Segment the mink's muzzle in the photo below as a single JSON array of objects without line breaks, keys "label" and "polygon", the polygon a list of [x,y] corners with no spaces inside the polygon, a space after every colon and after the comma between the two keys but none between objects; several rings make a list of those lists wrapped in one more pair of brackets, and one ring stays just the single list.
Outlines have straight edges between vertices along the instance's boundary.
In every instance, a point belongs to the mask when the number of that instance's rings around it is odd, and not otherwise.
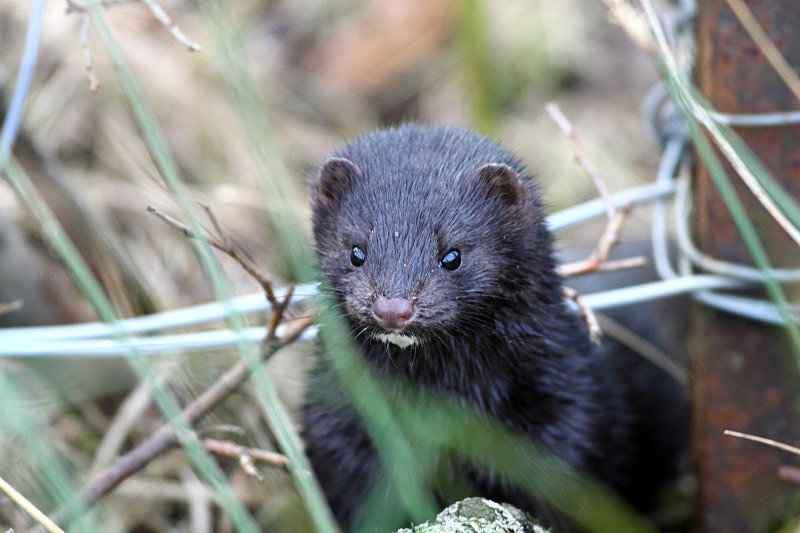
[{"label": "mink's muzzle", "polygon": [[377,325],[383,329],[392,332],[398,332],[403,330],[412,319],[414,314],[414,306],[411,300],[400,297],[390,297],[380,296],[373,301],[372,310]]}]

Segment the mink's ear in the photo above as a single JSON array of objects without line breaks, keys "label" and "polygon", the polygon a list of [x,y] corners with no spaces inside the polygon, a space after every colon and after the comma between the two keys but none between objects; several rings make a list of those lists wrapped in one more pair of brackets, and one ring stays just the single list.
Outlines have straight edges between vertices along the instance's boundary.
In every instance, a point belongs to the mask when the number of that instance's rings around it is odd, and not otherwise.
[{"label": "mink's ear", "polygon": [[321,167],[316,178],[313,182],[313,188],[312,195],[314,204],[319,207],[337,207],[346,193],[352,186],[355,181],[361,177],[361,171],[357,165],[348,159],[344,158],[331,157]]},{"label": "mink's ear", "polygon": [[477,168],[476,173],[478,182],[489,188],[489,192],[490,197],[497,197],[508,207],[524,204],[526,199],[526,191],[517,171],[507,164],[497,163],[490,163]]}]

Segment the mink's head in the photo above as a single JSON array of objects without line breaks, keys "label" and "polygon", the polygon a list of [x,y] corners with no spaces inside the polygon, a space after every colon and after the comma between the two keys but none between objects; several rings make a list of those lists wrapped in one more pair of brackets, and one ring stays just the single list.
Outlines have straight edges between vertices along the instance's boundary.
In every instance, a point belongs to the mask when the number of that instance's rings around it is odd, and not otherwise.
[{"label": "mink's head", "polygon": [[494,325],[497,320],[558,299],[559,285],[551,256],[551,239],[536,190],[513,155],[481,136],[456,128],[428,128],[408,125],[368,134],[334,153],[322,166],[312,184],[312,222],[316,247],[323,271],[355,330],[366,339],[376,339],[402,346],[440,341],[448,336],[473,334]]}]

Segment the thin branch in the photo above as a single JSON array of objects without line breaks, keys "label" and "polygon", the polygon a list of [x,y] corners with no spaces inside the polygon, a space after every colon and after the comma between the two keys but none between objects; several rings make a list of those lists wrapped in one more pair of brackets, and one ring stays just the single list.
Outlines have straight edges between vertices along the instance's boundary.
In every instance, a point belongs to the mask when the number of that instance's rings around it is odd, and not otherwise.
[{"label": "thin branch", "polygon": [[[151,205],[147,207],[147,211],[183,233],[186,237],[196,239],[204,239],[211,245],[224,253],[233,259],[249,274],[259,283],[264,291],[267,298],[276,314],[278,309],[280,309],[282,304],[277,300],[272,287],[273,281],[269,276],[255,265],[252,261],[245,257],[233,246],[227,243],[228,239],[224,237],[222,239],[207,235],[200,237],[196,236],[186,225],[172,217],[164,213],[154,206]],[[218,223],[215,222],[217,218],[212,218],[212,222],[218,229]]]},{"label": "thin branch", "polygon": [[88,471],[94,475],[109,465],[122,447],[130,432],[145,410],[150,406],[151,400],[150,396],[151,392],[150,387],[146,382],[142,382],[131,392],[119,407],[111,423],[107,429],[97,449],[93,463]]},{"label": "thin branch", "polygon": [[597,314],[598,323],[606,336],[614,339],[632,350],[663,370],[685,387],[689,385],[690,378],[688,370],[676,362],[659,348],[630,329],[604,314]]},{"label": "thin branch", "polygon": [[550,102],[545,107],[545,109],[551,117],[558,125],[572,143],[575,159],[590,179],[604,202],[606,209],[606,213],[609,220],[614,219],[615,208],[607,188],[604,182],[600,177],[596,169],[590,160],[586,155],[582,145],[571,123],[561,111],[556,103]]},{"label": "thin branch", "polygon": [[269,339],[274,338],[277,327],[283,319],[284,315],[297,284],[291,283],[287,290],[284,298],[278,305],[273,307],[273,313],[269,321],[267,329],[267,338]]},{"label": "thin branch", "polygon": [[[203,48],[187,36],[167,14],[161,6],[154,0],[141,0],[151,12],[158,22],[180,42],[186,46],[191,51],[199,51]],[[67,6],[66,13],[69,14],[76,12],[87,13],[89,9],[87,5],[76,0],[65,0]],[[116,5],[130,2],[135,0],[98,0],[98,3],[101,7],[106,8]]]},{"label": "thin branch", "polygon": [[183,33],[183,32],[171,18],[167,14],[155,0],[141,0],[148,8],[154,16],[176,39],[187,47],[191,51],[199,51],[203,48]]},{"label": "thin branch", "polygon": [[617,211],[613,218],[609,220],[600,238],[596,247],[589,257],[583,260],[561,265],[557,269],[559,274],[563,277],[569,277],[595,271],[613,271],[643,266],[646,262],[645,257],[639,256],[613,261],[609,261],[610,253],[619,241],[622,228],[632,209],[632,204],[629,203]]},{"label": "thin branch", "polygon": [[214,228],[218,238],[227,246],[232,246],[226,232],[224,232],[213,210],[209,204],[202,202],[198,203],[205,211],[207,216],[211,222]]},{"label": "thin branch", "polygon": [[[179,444],[177,436],[171,424],[165,424],[130,452],[118,458],[111,467],[90,481],[77,497],[79,502],[84,506],[89,507],[111,491],[121,482],[144,467],[156,457]],[[250,369],[246,360],[241,360],[232,367],[204,392],[183,409],[181,416],[189,424],[194,424],[235,390],[249,377]],[[267,339],[262,352],[262,361],[268,358],[277,351],[296,340],[303,331],[313,323],[313,316],[308,316],[287,324],[287,328],[280,339]]]},{"label": "thin branch", "polygon": [[599,272],[608,272],[631,269],[634,268],[641,268],[647,264],[647,258],[644,256],[635,256],[617,260],[610,260],[604,261],[598,264],[595,270]]},{"label": "thin branch", "polygon": [[800,448],[799,448],[766,438],[729,430],[725,430],[723,434],[768,445],[792,453],[796,455],[800,455]]},{"label": "thin branch", "polygon": [[96,93],[100,87],[100,83],[94,72],[92,55],[91,54],[89,43],[89,38],[90,16],[87,10],[81,13],[80,41],[82,52],[84,57],[85,67],[89,88],[92,93]]},{"label": "thin branch", "polygon": [[251,466],[254,460],[260,462],[266,463],[279,468],[285,468],[289,460],[282,454],[261,449],[242,446],[230,441],[221,441],[209,438],[204,438],[202,442],[207,451],[222,457],[233,458],[239,460],[246,472],[253,477],[261,477]]},{"label": "thin branch", "polygon": [[209,496],[206,486],[200,481],[195,473],[190,468],[186,467],[180,473],[182,483],[185,488],[188,502],[188,512],[190,519],[190,528],[192,532],[208,532],[212,531],[212,525],[213,521],[211,508],[214,502]]},{"label": "thin branch", "polygon": [[4,479],[0,476],[0,488],[9,498],[46,529],[49,533],[66,533],[62,529]]},{"label": "thin branch", "polygon": [[571,287],[563,286],[562,290],[565,297],[575,302],[579,309],[589,329],[590,339],[594,343],[598,342],[602,334],[598,319],[593,310],[587,306],[577,291]]},{"label": "thin branch", "polygon": [[246,433],[242,428],[236,425],[228,424],[215,424],[205,428],[203,432],[204,436],[211,433],[227,433],[236,435],[240,437],[245,437]]}]

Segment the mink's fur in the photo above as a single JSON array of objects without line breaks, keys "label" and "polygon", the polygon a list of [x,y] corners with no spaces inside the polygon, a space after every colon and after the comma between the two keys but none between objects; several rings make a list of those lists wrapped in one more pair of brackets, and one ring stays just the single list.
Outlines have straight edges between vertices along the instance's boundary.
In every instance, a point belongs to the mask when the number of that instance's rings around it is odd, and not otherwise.
[{"label": "mink's fur", "polygon": [[[342,148],[323,164],[312,184],[312,221],[317,253],[328,282],[349,321],[363,356],[379,371],[448,393],[479,408],[602,480],[641,510],[649,506],[656,489],[672,474],[685,432],[681,390],[670,378],[624,350],[608,350],[591,343],[584,322],[565,304],[552,253],[552,240],[536,185],[515,156],[484,137],[457,128],[405,125],[368,134]],[[304,434],[308,455],[339,522],[347,527],[379,468],[379,458],[343,394],[337,393],[332,372],[322,357],[312,374],[303,411]],[[372,306],[377,297],[402,298],[413,301],[413,317],[400,333],[415,344],[406,347],[383,340]],[[465,466],[472,483],[488,498],[511,502],[536,513],[543,508],[518,496],[494,475]],[[442,267],[442,260],[451,249],[460,252],[461,265],[453,271]],[[350,260],[356,245],[367,257],[359,267]]]}]

